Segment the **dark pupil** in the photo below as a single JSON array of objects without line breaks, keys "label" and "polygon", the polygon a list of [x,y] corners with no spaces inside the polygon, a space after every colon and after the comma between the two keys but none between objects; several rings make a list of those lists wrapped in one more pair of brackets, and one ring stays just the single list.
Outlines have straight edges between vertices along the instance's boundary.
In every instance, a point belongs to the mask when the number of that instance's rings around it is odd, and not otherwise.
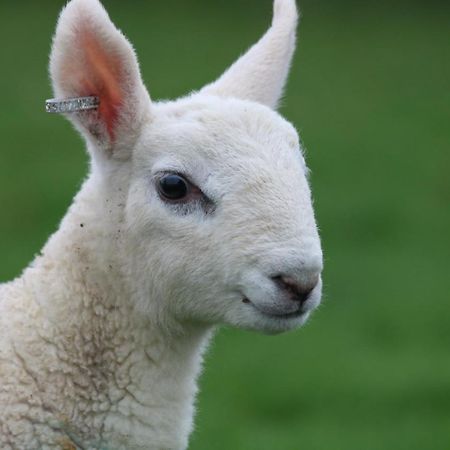
[{"label": "dark pupil", "polygon": [[160,186],[162,194],[169,199],[175,200],[180,199],[186,196],[187,192],[187,185],[184,179],[177,175],[165,175],[160,181]]}]

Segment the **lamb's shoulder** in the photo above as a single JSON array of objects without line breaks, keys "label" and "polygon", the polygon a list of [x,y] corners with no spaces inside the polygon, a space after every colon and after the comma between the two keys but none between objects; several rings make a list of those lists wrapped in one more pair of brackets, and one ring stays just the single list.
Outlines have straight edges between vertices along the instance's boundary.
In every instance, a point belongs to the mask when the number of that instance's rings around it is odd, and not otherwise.
[{"label": "lamb's shoulder", "polygon": [[[80,300],[86,295],[81,288],[63,301],[73,317],[71,321],[68,314],[60,315],[59,324],[52,320],[52,315],[58,307],[58,300],[66,291],[62,276],[55,292],[45,281],[48,274],[33,267],[26,271],[24,277],[0,287],[0,403],[3,408],[0,418],[0,448],[60,449],[94,448],[125,449],[132,443],[134,448],[148,448],[149,440],[158,448],[184,448],[187,444],[187,436],[192,425],[193,408],[192,399],[196,391],[194,374],[189,383],[173,384],[172,378],[179,361],[171,361],[170,353],[159,337],[149,333],[137,333],[127,322],[131,313],[101,302],[100,293],[94,297],[96,301]],[[175,434],[171,429],[174,423],[179,432]],[[158,390],[152,389],[158,383]]]},{"label": "lamb's shoulder", "polygon": [[[94,369],[95,360],[85,358],[88,353],[92,355],[95,351],[88,337],[85,343],[76,336],[60,333],[66,326],[63,319],[58,327],[52,321],[48,309],[52,291],[45,282],[46,278],[42,272],[35,278],[33,273],[34,267],[26,270],[22,277],[0,287],[0,403],[2,407],[0,418],[0,448],[53,449],[76,449],[81,447],[75,443],[86,441],[86,436],[93,437],[92,431],[95,427],[92,422],[102,400],[96,393],[100,382],[98,374]],[[77,357],[74,357],[74,347],[79,349]],[[64,290],[64,282],[60,290]]]},{"label": "lamb's shoulder", "polygon": [[0,285],[0,403],[2,407],[2,413],[0,417],[0,449],[31,448],[42,449],[63,448],[68,442],[64,433],[60,432],[51,412],[42,397],[45,374],[41,372],[42,367],[36,364],[38,354],[48,361],[48,351],[39,335],[39,317],[41,313],[38,306],[33,300],[23,278],[19,278],[12,282]]}]

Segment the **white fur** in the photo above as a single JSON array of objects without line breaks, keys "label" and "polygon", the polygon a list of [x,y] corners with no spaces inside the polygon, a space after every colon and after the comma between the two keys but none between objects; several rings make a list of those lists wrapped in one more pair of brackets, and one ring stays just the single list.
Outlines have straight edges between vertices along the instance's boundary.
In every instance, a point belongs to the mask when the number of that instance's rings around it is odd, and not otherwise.
[{"label": "white fur", "polygon": [[[92,162],[90,174],[55,234],[21,277],[0,287],[0,447],[4,449],[186,449],[192,425],[197,380],[203,353],[215,324],[226,324],[273,334],[301,326],[320,301],[321,281],[317,284],[301,316],[288,318],[279,314],[292,312],[293,302],[286,300],[270,277],[282,273],[302,284],[311,284],[321,275],[322,255],[306,175],[306,168],[295,129],[271,109],[280,97],[293,51],[297,14],[294,0],[275,0],[274,23],[268,33],[217,81],[198,93],[171,103],[153,103],[143,85],[133,48],[111,22],[98,0],[72,0],[61,14],[52,49],[50,69],[56,96],[65,97],[81,95],[87,78],[99,92],[114,85],[109,75],[117,76],[123,97],[111,135],[100,111],[69,116],[86,139]],[[159,173],[168,171],[183,172],[215,203],[208,215],[197,202],[186,212],[161,200],[154,186]],[[87,29],[100,52],[112,63],[108,75],[92,68],[81,38]]]}]

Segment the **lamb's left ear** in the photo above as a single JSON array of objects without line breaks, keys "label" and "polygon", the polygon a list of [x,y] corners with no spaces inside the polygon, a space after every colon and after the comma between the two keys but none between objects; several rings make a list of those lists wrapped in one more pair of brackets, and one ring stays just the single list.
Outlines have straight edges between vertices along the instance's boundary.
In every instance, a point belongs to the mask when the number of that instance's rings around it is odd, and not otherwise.
[{"label": "lamb's left ear", "polygon": [[218,80],[202,89],[201,93],[252,100],[266,105],[275,109],[281,97],[288,74],[293,54],[295,49],[296,31],[298,16],[295,0],[274,0],[274,13],[272,25],[263,37],[231,66]]},{"label": "lamb's left ear", "polygon": [[97,96],[100,100],[99,109],[68,114],[69,118],[87,139],[94,149],[114,158],[127,158],[127,153],[133,144],[144,118],[148,115],[150,107],[150,99],[142,81],[136,56],[131,45],[119,30],[114,26],[105,10],[98,0],[71,0],[61,13],[53,42],[50,61],[50,72],[55,97],[60,99],[88,96]]}]

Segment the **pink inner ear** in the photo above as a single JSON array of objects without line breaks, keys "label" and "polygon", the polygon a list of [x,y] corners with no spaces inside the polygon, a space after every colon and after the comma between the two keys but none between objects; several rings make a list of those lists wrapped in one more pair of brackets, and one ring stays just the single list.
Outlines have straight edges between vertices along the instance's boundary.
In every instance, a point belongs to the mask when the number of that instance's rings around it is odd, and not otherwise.
[{"label": "pink inner ear", "polygon": [[81,85],[86,92],[84,95],[93,95],[98,96],[100,100],[100,104],[98,112],[101,119],[105,124],[111,140],[114,140],[115,132],[115,127],[117,123],[120,107],[123,103],[124,94],[121,85],[121,65],[117,56],[108,54],[100,45],[98,41],[92,33],[88,32],[83,32],[81,38],[86,60],[86,65],[83,69],[83,75]]}]

